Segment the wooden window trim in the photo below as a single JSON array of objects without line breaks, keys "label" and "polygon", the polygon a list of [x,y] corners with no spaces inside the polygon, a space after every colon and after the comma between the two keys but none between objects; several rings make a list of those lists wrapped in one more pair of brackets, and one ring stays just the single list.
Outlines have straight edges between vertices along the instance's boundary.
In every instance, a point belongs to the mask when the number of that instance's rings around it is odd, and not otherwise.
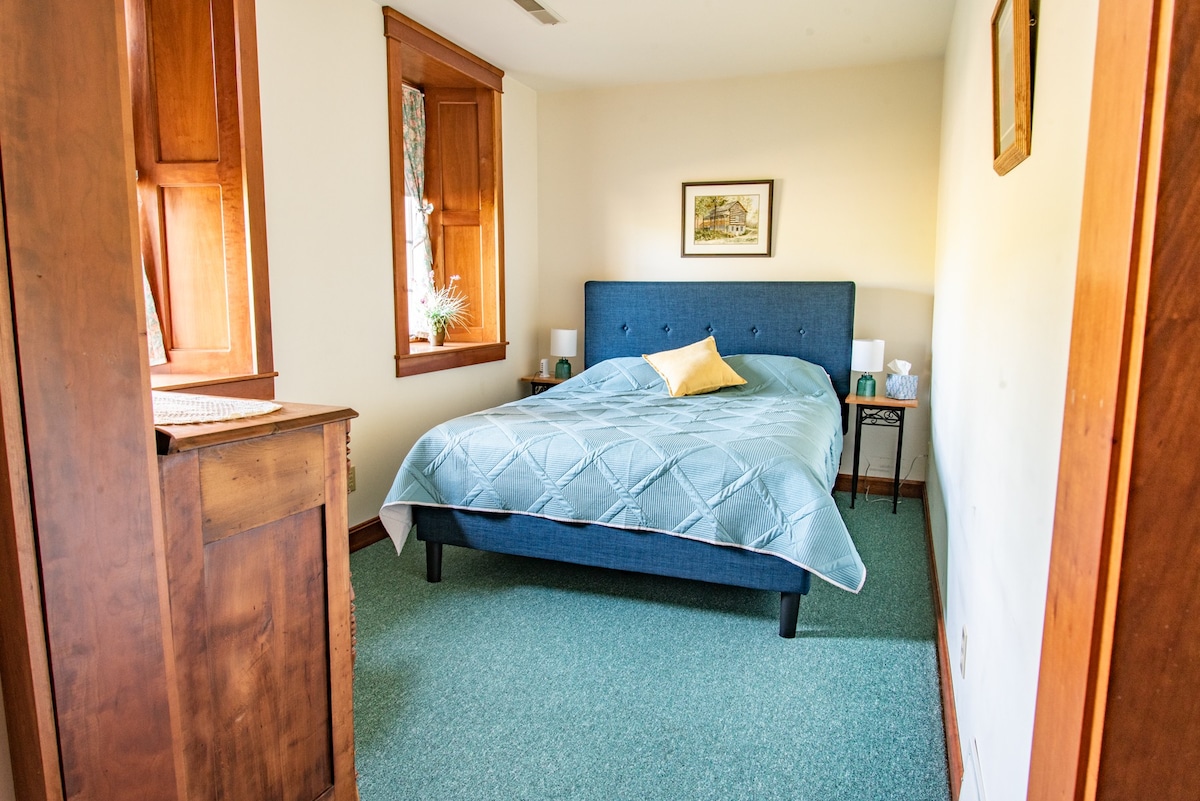
[{"label": "wooden window trim", "polygon": [[420,84],[431,83],[439,86],[465,88],[483,87],[502,93],[503,71],[400,13],[389,7],[384,7],[385,36],[405,47],[410,60],[405,64],[407,81]]},{"label": "wooden window trim", "polygon": [[[504,301],[503,226],[501,125],[499,96],[502,90],[502,71],[391,8],[383,8],[387,46],[391,177],[396,377],[400,377],[505,359],[506,355]],[[404,203],[403,86],[407,84],[421,88],[475,90],[486,109],[481,116],[490,119],[490,127],[481,124],[481,224],[482,284],[479,298],[473,298],[479,311],[477,327],[451,332],[446,346],[434,348],[423,342],[410,342],[408,312],[408,275]],[[439,234],[431,229],[434,246],[434,272],[443,282],[447,273]]]},{"label": "wooden window trim", "polygon": [[[212,63],[220,156],[214,161],[165,161],[155,136],[165,112],[175,119],[189,110],[161,110],[157,104],[152,22],[160,4],[157,0],[131,0],[126,6],[135,150],[138,168],[142,254],[158,309],[170,362],[150,368],[153,388],[212,392],[245,397],[274,397],[274,368],[266,235],[266,222],[255,8],[253,0],[224,0],[194,7],[210,15]],[[160,205],[163,188],[221,186],[228,288],[227,306],[222,309],[231,318],[229,350],[176,350],[173,343],[172,306],[188,305],[191,315],[200,314],[186,296],[171,298]],[[196,121],[186,116],[176,124],[197,125]]]},{"label": "wooden window trim", "polygon": [[274,398],[274,379],[279,375],[275,371],[244,375],[230,375],[171,373],[151,373],[151,389],[156,390],[182,391],[194,394],[214,395],[269,400]]},{"label": "wooden window trim", "polygon": [[485,343],[462,343],[448,342],[443,346],[434,348],[427,343],[417,342],[410,344],[410,353],[397,357],[396,376],[400,377],[501,360],[505,358],[507,342]]}]

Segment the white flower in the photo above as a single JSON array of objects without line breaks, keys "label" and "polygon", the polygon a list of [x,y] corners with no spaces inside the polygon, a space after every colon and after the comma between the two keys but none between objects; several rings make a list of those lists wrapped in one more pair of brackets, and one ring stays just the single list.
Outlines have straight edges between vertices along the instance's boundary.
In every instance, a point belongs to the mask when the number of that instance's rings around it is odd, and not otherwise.
[{"label": "white flower", "polygon": [[460,278],[456,275],[451,277],[448,286],[438,289],[433,289],[420,300],[424,314],[432,332],[463,325],[469,321],[470,315],[467,310],[468,298],[453,287],[453,283]]}]

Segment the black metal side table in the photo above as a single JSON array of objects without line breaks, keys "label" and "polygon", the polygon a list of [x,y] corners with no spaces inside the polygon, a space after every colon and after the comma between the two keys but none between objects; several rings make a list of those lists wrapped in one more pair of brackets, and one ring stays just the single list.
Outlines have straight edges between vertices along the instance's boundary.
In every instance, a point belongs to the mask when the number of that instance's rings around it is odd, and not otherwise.
[{"label": "black metal side table", "polygon": [[893,513],[897,512],[900,485],[901,460],[905,410],[919,406],[916,399],[907,400],[895,399],[884,396],[862,397],[851,393],[845,403],[856,406],[855,423],[855,441],[853,457],[852,488],[851,508],[854,508],[858,487],[862,429],[864,425],[869,426],[891,427],[897,429],[897,440],[893,494]]}]

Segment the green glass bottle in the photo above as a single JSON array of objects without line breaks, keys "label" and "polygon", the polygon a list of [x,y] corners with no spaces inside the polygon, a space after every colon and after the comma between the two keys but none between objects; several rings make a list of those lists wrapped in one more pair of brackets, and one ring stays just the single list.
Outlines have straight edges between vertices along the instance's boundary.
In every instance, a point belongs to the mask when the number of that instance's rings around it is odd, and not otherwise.
[{"label": "green glass bottle", "polygon": [[857,383],[856,394],[860,397],[874,397],[876,393],[876,381],[870,373],[863,373],[860,377]]}]

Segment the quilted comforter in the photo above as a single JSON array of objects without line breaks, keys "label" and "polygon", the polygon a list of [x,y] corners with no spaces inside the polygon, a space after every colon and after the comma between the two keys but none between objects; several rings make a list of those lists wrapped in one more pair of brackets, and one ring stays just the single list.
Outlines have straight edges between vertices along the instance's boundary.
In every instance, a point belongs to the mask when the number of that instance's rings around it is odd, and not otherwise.
[{"label": "quilted comforter", "polygon": [[830,494],[842,450],[840,404],[822,368],[789,356],[743,355],[725,359],[748,383],[705,395],[671,398],[661,377],[640,357],[608,360],[539,395],[448,421],[431,430],[416,443],[400,468],[379,516],[400,549],[412,525],[412,505],[513,513],[656,532],[778,556],[854,593],[865,581],[865,569]]}]

